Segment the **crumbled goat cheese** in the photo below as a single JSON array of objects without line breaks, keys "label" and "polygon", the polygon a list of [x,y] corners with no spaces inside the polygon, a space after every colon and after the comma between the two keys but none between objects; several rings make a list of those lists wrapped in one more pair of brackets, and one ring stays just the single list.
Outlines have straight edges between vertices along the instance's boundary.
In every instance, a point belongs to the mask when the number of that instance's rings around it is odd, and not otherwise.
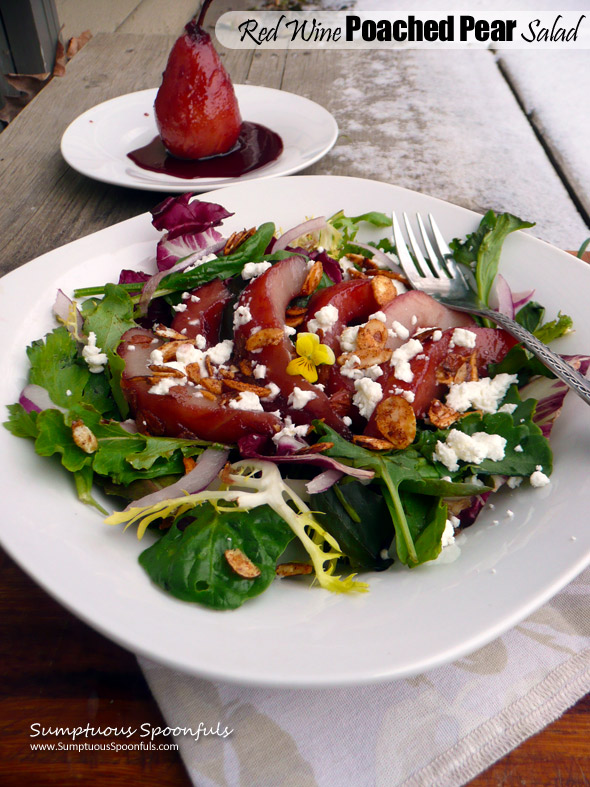
[{"label": "crumbled goat cheese", "polygon": [[409,338],[410,334],[409,330],[402,324],[398,320],[393,320],[391,328],[395,335],[396,336],[403,341],[405,341]]},{"label": "crumbled goat cheese", "polygon": [[520,453],[524,451],[523,447],[520,445],[518,445],[514,447],[514,451],[518,453]]},{"label": "crumbled goat cheese", "polygon": [[505,403],[499,407],[497,412],[511,414],[516,410],[517,406],[515,403]]},{"label": "crumbled goat cheese", "polygon": [[185,292],[182,293],[181,297],[184,301],[185,300],[189,299],[190,295],[190,293],[185,291]]},{"label": "crumbled goat cheese", "polygon": [[342,332],[339,338],[341,348],[343,352],[355,352],[358,333],[361,326],[358,326],[354,326],[346,327]]},{"label": "crumbled goat cheese", "polygon": [[310,401],[317,397],[316,393],[312,391],[305,391],[296,386],[295,386],[292,393],[288,396],[288,405],[297,410],[303,409]]},{"label": "crumbled goat cheese", "polygon": [[107,354],[102,352],[101,348],[96,346],[96,335],[94,332],[90,332],[88,336],[88,340],[82,351],[82,355],[88,366],[90,373],[101,373],[108,362]]},{"label": "crumbled goat cheese", "polygon": [[277,384],[273,382],[269,382],[266,387],[270,389],[271,393],[265,397],[265,402],[271,402],[275,400],[277,396],[280,392],[280,389]]},{"label": "crumbled goat cheese", "polygon": [[193,294],[190,297],[191,302],[196,303],[200,302],[200,297]]},{"label": "crumbled goat cheese", "polygon": [[449,345],[450,348],[457,346],[468,348],[470,349],[475,348],[476,344],[477,334],[465,328],[455,328],[451,337]]},{"label": "crumbled goat cheese", "polygon": [[415,399],[415,393],[398,387],[396,387],[392,390],[392,394],[403,397],[409,403],[413,403]]},{"label": "crumbled goat cheese", "polygon": [[436,329],[433,333],[431,338],[433,342],[439,341],[442,337],[442,332],[440,329]]},{"label": "crumbled goat cheese", "polygon": [[486,377],[476,381],[468,381],[451,385],[445,403],[457,412],[464,412],[472,407],[486,413],[492,413],[496,412],[499,404],[505,396],[510,385],[517,382],[517,375],[502,373],[493,378]]},{"label": "crumbled goat cheese", "polygon": [[542,472],[542,466],[537,465],[535,471],[531,475],[529,479],[531,486],[535,488],[541,488],[549,484],[550,480],[548,476]]},{"label": "crumbled goat cheese", "polygon": [[177,304],[172,306],[172,307],[175,312],[179,312],[180,313],[186,311],[188,307],[187,304],[181,303]]},{"label": "crumbled goat cheese", "polygon": [[127,347],[128,350],[132,351],[136,349],[136,346],[132,344],[128,344]]},{"label": "crumbled goat cheese", "polygon": [[66,393],[66,396],[71,396],[72,394],[71,390],[69,389],[67,389],[65,393]]},{"label": "crumbled goat cheese", "polygon": [[394,350],[392,355],[391,362],[395,369],[394,376],[399,379],[405,382],[411,382],[413,379],[413,374],[409,361],[422,351],[423,347],[421,343],[416,339],[411,339],[400,347]]},{"label": "crumbled goat cheese", "polygon": [[244,304],[237,307],[234,314],[233,323],[234,330],[243,325],[245,325],[251,321],[252,317],[248,304]]},{"label": "crumbled goat cheese", "polygon": [[383,311],[378,311],[368,316],[368,321],[373,320],[378,320],[385,323],[387,321],[387,317]]},{"label": "crumbled goat cheese", "polygon": [[339,313],[337,308],[331,304],[327,304],[316,312],[313,319],[309,320],[307,324],[308,331],[315,333],[320,329],[326,332],[339,320]]},{"label": "crumbled goat cheese", "polygon": [[238,397],[229,401],[229,408],[246,411],[264,411],[258,395],[250,391],[241,391]]},{"label": "crumbled goat cheese", "polygon": [[297,332],[295,327],[285,325],[284,330],[284,331],[287,336],[291,336],[295,334]]},{"label": "crumbled goat cheese", "polygon": [[169,377],[163,377],[147,391],[148,393],[160,395],[167,395],[172,387],[185,385],[187,381],[186,377],[181,378]]},{"label": "crumbled goat cheese", "polygon": [[361,416],[367,419],[370,418],[377,404],[381,401],[383,394],[381,385],[367,377],[362,378],[354,382],[356,392],[353,397],[353,402],[358,409]]},{"label": "crumbled goat cheese", "polygon": [[352,419],[348,416],[344,416],[342,419],[344,424],[349,427],[352,425]]},{"label": "crumbled goat cheese", "polygon": [[354,264],[351,260],[346,257],[339,258],[339,265],[343,274],[343,279],[347,281],[350,277],[350,269],[358,270]]},{"label": "crumbled goat cheese", "polygon": [[512,489],[514,489],[518,487],[522,484],[523,478],[518,476],[513,476],[508,478],[506,482],[508,487]]},{"label": "crumbled goat cheese", "polygon": [[214,364],[219,365],[226,363],[230,359],[233,349],[233,340],[226,339],[206,351],[206,354]]},{"label": "crumbled goat cheese", "polygon": [[418,319],[416,315],[413,315],[411,318],[411,323],[414,327],[417,323]]},{"label": "crumbled goat cheese", "polygon": [[205,263],[213,260],[217,259],[217,254],[212,253],[201,257],[192,264],[188,266],[184,269],[184,273],[189,272],[199,267]]},{"label": "crumbled goat cheese", "polygon": [[451,471],[456,471],[459,467],[459,460],[473,464],[480,464],[485,458],[494,461],[498,461],[504,458],[506,439],[496,434],[488,434],[484,432],[479,432],[469,435],[453,428],[449,433],[444,443],[438,440],[432,458],[441,462]]},{"label": "crumbled goat cheese", "polygon": [[201,334],[197,334],[195,337],[195,345],[198,349],[203,350],[205,349],[207,343],[205,337]]},{"label": "crumbled goat cheese", "polygon": [[244,265],[241,275],[244,280],[249,280],[257,277],[263,273],[271,267],[272,267],[272,263],[268,261],[264,261],[257,263],[249,262]]},{"label": "crumbled goat cheese", "polygon": [[253,370],[253,375],[255,379],[263,379],[266,377],[267,369],[266,365],[257,363]]},{"label": "crumbled goat cheese", "polygon": [[356,366],[361,362],[359,357],[355,355],[351,355],[341,367],[340,370],[341,375],[354,380],[362,379],[364,376],[363,370],[362,370]]},{"label": "crumbled goat cheese", "polygon": [[442,534],[441,545],[443,549],[449,546],[455,542],[454,531],[457,526],[458,526],[459,522],[458,518],[457,518],[451,514],[446,521],[444,530]]},{"label": "crumbled goat cheese", "polygon": [[284,421],[284,425],[282,429],[272,437],[273,442],[278,445],[278,444],[283,437],[302,437],[306,436],[309,429],[309,424],[295,426],[289,416],[287,416]]}]

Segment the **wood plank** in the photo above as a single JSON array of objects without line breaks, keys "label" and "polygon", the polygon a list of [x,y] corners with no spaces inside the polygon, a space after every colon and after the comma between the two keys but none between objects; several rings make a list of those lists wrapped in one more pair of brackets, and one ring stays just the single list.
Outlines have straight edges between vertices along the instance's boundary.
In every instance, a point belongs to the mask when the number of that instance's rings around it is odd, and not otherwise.
[{"label": "wood plank", "polygon": [[[67,125],[85,110],[107,99],[157,85],[174,37],[162,36],[106,36],[100,33],[69,63],[65,77],[53,79],[32,102],[29,111],[20,114],[2,133],[2,154],[0,162],[0,204],[10,207],[0,212],[0,270],[4,273],[43,253],[69,241],[147,210],[160,198],[151,192],[142,193],[93,181],[74,172],[60,156],[60,139]],[[40,234],[36,231],[39,210],[43,212],[41,224],[46,230]],[[32,164],[23,170],[23,160]]]},{"label": "wood plank", "polygon": [[590,94],[590,50],[566,51],[535,51],[505,50],[500,53],[500,63],[530,120],[545,144],[556,165],[570,185],[588,222],[590,218],[590,157],[588,153],[588,98]]},{"label": "wood plank", "polygon": [[589,232],[504,80],[499,77],[493,55],[486,51],[438,51],[417,50],[400,52],[308,51],[290,52],[281,87],[319,102],[335,115],[341,132],[332,153],[305,172],[323,174],[345,174],[385,181],[420,191],[482,212],[490,208],[511,212],[536,221],[535,235],[564,248],[578,248]]},{"label": "wood plank", "polygon": [[140,34],[152,34],[157,33],[178,36],[187,22],[193,17],[199,5],[195,0],[176,0],[166,3],[164,9],[162,0],[143,0],[123,22],[115,28],[117,32]]},{"label": "wood plank", "polygon": [[93,35],[103,32],[110,33],[114,32],[137,7],[141,4],[142,0],[95,0],[55,0],[59,20],[63,28],[62,36],[65,40],[79,35],[86,30],[90,30]]}]

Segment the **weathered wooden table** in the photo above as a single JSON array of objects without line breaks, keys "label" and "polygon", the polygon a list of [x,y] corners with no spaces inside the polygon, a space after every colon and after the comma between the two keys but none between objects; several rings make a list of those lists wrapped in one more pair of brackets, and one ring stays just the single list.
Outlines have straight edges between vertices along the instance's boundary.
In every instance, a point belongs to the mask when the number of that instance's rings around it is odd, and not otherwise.
[{"label": "weathered wooden table", "polygon": [[[477,210],[496,208],[537,219],[537,235],[566,248],[577,248],[587,235],[588,184],[578,183],[567,145],[550,116],[546,127],[524,112],[491,52],[448,52],[443,60],[436,53],[336,52],[257,53],[227,52],[224,60],[235,82],[282,88],[316,100],[336,115],[341,133],[334,150],[306,174],[345,174],[378,179],[423,191]],[[4,630],[1,641],[3,682],[0,712],[0,781],[6,785],[104,784],[180,785],[189,783],[176,752],[62,753],[30,752],[28,732],[33,719],[47,726],[63,724],[65,707],[68,720],[83,719],[102,728],[164,723],[132,654],[125,652],[71,616],[41,590],[4,554],[0,555],[0,583]],[[66,77],[54,79],[0,137],[0,270],[4,273],[55,247],[149,209],[161,198],[157,195],[97,183],[80,176],[66,165],[59,154],[59,142],[66,125],[83,111],[111,97],[157,85],[172,39],[166,36],[97,35],[68,65]],[[474,785],[556,784],[587,785],[590,772],[590,697],[586,697],[556,722],[476,779]],[[526,71],[515,56],[504,60],[504,74],[510,74],[512,87],[528,84]]]}]

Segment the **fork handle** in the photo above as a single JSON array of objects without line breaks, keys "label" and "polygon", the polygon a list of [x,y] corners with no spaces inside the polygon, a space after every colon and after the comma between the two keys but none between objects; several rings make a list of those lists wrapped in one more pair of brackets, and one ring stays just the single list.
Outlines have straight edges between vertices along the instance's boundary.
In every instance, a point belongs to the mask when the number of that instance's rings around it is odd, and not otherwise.
[{"label": "fork handle", "polygon": [[580,397],[588,404],[590,404],[590,381],[588,380],[557,354],[551,350],[536,337],[512,319],[503,314],[484,307],[476,308],[472,306],[468,307],[453,303],[453,308],[487,318],[499,325],[514,336],[536,356]]}]

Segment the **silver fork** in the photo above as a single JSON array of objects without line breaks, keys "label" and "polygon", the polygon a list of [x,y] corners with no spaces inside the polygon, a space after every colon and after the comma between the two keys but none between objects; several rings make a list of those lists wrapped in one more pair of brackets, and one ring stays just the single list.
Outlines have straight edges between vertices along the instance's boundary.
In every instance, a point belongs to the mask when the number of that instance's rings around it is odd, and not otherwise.
[{"label": "silver fork", "polygon": [[413,231],[407,215],[403,214],[404,222],[413,259],[408,249],[397,217],[393,212],[393,236],[399,262],[412,287],[425,292],[437,300],[453,309],[470,313],[493,321],[514,336],[587,403],[590,404],[590,382],[564,360],[518,323],[505,315],[489,308],[480,302],[472,285],[472,278],[468,270],[463,271],[453,256],[432,216],[428,216],[434,244],[432,244],[421,216],[417,213],[417,222],[424,249],[423,253]]}]

